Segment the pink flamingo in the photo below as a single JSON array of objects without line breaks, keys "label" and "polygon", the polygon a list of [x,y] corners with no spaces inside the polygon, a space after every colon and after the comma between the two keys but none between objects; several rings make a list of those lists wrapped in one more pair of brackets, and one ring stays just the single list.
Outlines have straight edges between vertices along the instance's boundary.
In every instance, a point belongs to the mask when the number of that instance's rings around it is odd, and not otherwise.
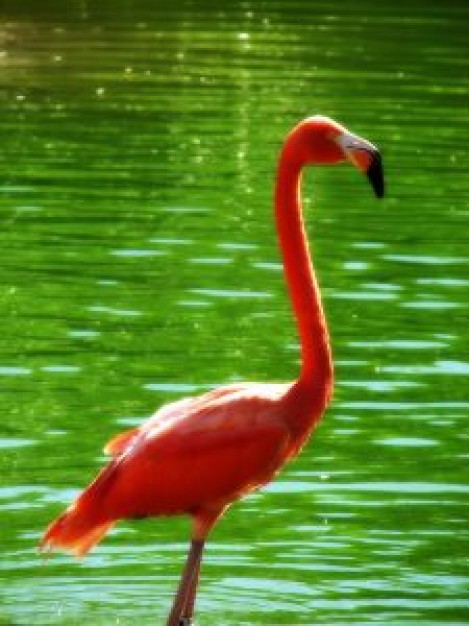
[{"label": "pink flamingo", "polygon": [[166,626],[179,626],[191,624],[204,544],[210,531],[233,502],[271,481],[283,466],[298,453],[319,421],[331,397],[333,384],[333,366],[326,322],[308,248],[301,212],[300,183],[302,168],[309,164],[334,164],[347,160],[367,175],[377,196],[383,197],[384,187],[380,154],[374,146],[329,118],[315,115],[299,123],[288,135],[280,155],[275,196],[275,214],[285,273],[301,343],[301,369],[296,381],[288,383],[239,383],[223,386],[200,396],[183,399],[160,408],[153,417],[138,427],[117,435],[106,445],[105,451],[113,457],[71,506],[49,526],[41,541],[41,549],[63,548],[80,555],[86,554],[119,519],[152,516],[190,515],[193,522],[191,542],[187,560]]}]

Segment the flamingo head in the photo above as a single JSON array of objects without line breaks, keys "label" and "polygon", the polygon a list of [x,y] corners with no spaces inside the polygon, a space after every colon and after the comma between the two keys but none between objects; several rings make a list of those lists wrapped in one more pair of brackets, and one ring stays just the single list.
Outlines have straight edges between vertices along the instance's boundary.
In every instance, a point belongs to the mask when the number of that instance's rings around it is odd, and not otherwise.
[{"label": "flamingo head", "polygon": [[295,128],[292,133],[292,144],[303,163],[311,163],[332,164],[346,160],[350,162],[367,176],[377,197],[381,198],[384,194],[384,182],[381,156],[378,149],[368,141],[350,132],[342,125],[328,117],[318,115],[306,119]]}]

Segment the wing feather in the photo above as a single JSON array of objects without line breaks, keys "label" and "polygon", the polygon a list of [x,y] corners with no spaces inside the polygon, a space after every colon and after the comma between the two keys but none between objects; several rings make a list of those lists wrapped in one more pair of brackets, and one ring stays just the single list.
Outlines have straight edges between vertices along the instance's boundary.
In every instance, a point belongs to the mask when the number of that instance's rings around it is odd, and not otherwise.
[{"label": "wing feather", "polygon": [[115,457],[121,454],[131,445],[133,440],[137,437],[140,431],[140,427],[136,427],[123,432],[116,435],[111,438],[106,444],[103,449],[104,453]]},{"label": "wing feather", "polygon": [[201,403],[199,398],[184,406],[182,413],[169,420],[151,420],[142,426],[138,435],[126,449],[115,469],[117,475],[108,485],[106,497],[101,502],[111,518],[169,514],[192,511],[201,507],[230,502],[269,481],[282,465],[286,457],[285,451],[290,443],[290,435],[280,416],[276,414],[278,407],[277,398],[267,394],[263,395],[245,389],[232,394],[222,394],[212,401]]}]

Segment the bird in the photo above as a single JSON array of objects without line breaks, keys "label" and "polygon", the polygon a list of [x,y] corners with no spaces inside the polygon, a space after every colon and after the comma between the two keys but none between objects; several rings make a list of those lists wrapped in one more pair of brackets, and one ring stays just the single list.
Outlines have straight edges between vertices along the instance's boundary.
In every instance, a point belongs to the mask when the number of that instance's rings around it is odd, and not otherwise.
[{"label": "bird", "polygon": [[331,165],[348,161],[366,175],[377,197],[384,196],[384,180],[381,154],[376,147],[329,117],[316,114],[297,123],[286,136],[279,154],[274,197],[274,214],[285,278],[299,337],[300,361],[298,376],[291,383],[239,382],[224,385],[195,397],[184,398],[164,406],[143,424],[114,436],[103,449],[111,458],[91,483],[62,514],[49,525],[40,542],[40,551],[62,549],[84,557],[120,519],[186,515],[193,521],[187,558],[167,621],[167,626],[187,626],[193,623],[195,602],[204,547],[210,532],[233,503],[270,482],[285,465],[300,452],[323,415],[331,399],[333,388],[333,361],[327,324],[306,235],[301,203],[301,176],[305,167],[311,165]]}]

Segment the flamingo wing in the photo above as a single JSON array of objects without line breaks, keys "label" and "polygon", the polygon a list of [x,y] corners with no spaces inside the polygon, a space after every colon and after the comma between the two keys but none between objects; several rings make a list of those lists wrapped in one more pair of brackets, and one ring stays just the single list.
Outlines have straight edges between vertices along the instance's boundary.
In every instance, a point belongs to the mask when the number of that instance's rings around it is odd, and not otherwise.
[{"label": "flamingo wing", "polygon": [[59,547],[71,550],[80,556],[89,551],[118,519],[186,513],[194,515],[206,511],[221,510],[240,497],[268,482],[287,459],[291,438],[282,415],[282,400],[290,385],[264,385],[246,384],[222,387],[200,396],[179,401],[164,407],[140,427],[117,435],[107,444],[106,449],[113,457],[93,481],[62,515],[49,526],[41,542],[42,549]]},{"label": "flamingo wing", "polygon": [[136,439],[138,435],[153,428],[162,428],[173,420],[183,415],[192,413],[199,408],[206,406],[217,399],[245,388],[245,385],[239,384],[221,386],[200,396],[184,398],[163,406],[149,419],[141,425],[127,430],[112,437],[106,444],[103,449],[103,453],[116,457],[123,453]]},{"label": "flamingo wing", "polygon": [[104,492],[100,496],[102,510],[107,510],[111,518],[171,514],[194,511],[201,508],[230,502],[270,480],[283,463],[290,438],[280,414],[278,400],[285,386],[271,386],[222,388],[199,397],[169,405],[143,425],[138,433],[124,433],[129,443],[115,459],[111,473],[102,483]]},{"label": "flamingo wing", "polygon": [[103,449],[104,453],[114,457],[116,457],[123,453],[132,442],[138,436],[140,432],[140,428],[136,427],[123,432],[116,435],[111,438],[106,444]]}]

